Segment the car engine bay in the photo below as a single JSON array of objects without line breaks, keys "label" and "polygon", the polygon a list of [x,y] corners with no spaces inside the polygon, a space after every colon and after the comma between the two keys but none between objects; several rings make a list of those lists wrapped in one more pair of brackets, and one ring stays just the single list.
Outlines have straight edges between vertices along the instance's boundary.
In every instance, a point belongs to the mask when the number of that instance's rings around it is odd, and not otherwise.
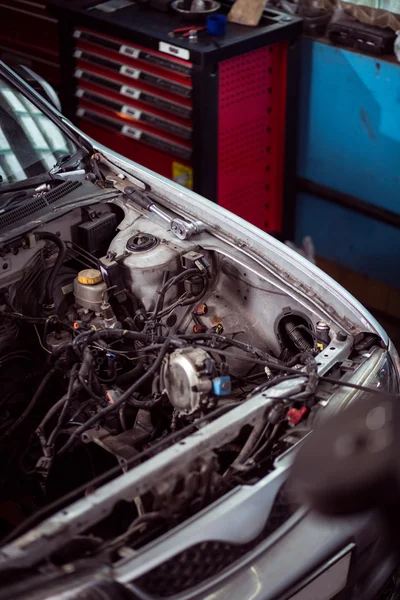
[{"label": "car engine bay", "polygon": [[[0,459],[1,467],[0,534],[7,542],[38,512],[79,488],[81,498],[98,488],[93,482],[111,469],[115,475],[128,472],[166,449],[184,444],[188,437],[251,403],[257,397],[269,398],[269,390],[281,386],[283,392],[249,419],[233,419],[224,439],[203,441],[188,459],[152,479],[130,501],[122,500],[94,522],[81,525],[79,556],[92,551],[118,557],[126,546],[137,550],[199,512],[240,485],[254,485],[274,469],[275,461],[309,433],[337,387],[319,377],[328,374],[338,380],[358,370],[372,355],[385,353],[375,334],[350,335],[281,289],[262,268],[200,225],[157,208],[157,199],[122,175],[112,174],[96,157],[94,169],[25,189],[24,205],[13,200],[0,214]],[[77,551],[75,546],[58,550],[61,563]]]}]

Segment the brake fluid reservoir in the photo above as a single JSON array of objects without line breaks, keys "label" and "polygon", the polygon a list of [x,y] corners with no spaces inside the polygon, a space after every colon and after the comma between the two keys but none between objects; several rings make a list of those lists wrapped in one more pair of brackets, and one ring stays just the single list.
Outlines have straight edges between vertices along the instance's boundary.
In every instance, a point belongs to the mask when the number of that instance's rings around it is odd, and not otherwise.
[{"label": "brake fluid reservoir", "polygon": [[101,309],[102,302],[107,300],[107,286],[103,279],[100,271],[96,269],[87,269],[80,271],[74,281],[74,295],[76,305],[93,311],[98,313]]}]

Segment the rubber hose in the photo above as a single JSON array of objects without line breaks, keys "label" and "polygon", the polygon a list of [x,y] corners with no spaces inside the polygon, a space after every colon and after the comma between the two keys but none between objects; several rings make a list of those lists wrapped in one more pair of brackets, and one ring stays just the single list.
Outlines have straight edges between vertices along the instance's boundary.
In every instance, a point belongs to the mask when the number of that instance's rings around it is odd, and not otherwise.
[{"label": "rubber hose", "polygon": [[231,468],[237,465],[242,464],[249,458],[253,449],[259,440],[266,426],[266,422],[261,418],[255,425],[247,440],[242,449],[232,464]]},{"label": "rubber hose", "polygon": [[298,329],[296,323],[290,320],[286,320],[283,324],[283,328],[288,336],[298,349],[305,352],[312,350],[313,346]]},{"label": "rubber hose", "polygon": [[42,395],[49,381],[57,370],[56,368],[52,368],[45,376],[36,391],[32,399],[21,415],[17,418],[11,426],[5,433],[0,436],[0,442],[2,442],[9,437],[30,414],[35,407],[38,401]]},{"label": "rubber hose", "polygon": [[38,239],[48,240],[56,244],[59,249],[58,256],[52,268],[46,283],[46,288],[44,304],[45,305],[50,308],[54,308],[55,304],[53,296],[53,290],[56,276],[57,276],[66,256],[67,249],[65,244],[58,236],[51,232],[40,231],[35,234]]},{"label": "rubber hose", "polygon": [[140,359],[135,367],[129,371],[116,377],[116,383],[119,385],[124,385],[133,383],[142,373],[144,368],[143,367],[143,359]]}]

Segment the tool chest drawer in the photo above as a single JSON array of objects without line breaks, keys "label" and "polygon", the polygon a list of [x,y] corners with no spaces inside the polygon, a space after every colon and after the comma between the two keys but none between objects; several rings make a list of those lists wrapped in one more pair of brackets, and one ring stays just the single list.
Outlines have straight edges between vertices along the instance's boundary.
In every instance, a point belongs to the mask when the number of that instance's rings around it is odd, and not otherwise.
[{"label": "tool chest drawer", "polygon": [[188,80],[188,85],[191,85],[191,81],[192,65],[182,60],[166,56],[159,52],[152,51],[148,49],[135,45],[107,36],[88,30],[77,27],[74,31],[74,37],[92,47],[115,52],[116,53],[137,60],[140,64],[162,68],[173,73],[185,76]]},{"label": "tool chest drawer", "polygon": [[80,80],[76,85],[90,85],[101,93],[113,92],[123,100],[127,98],[137,101],[143,104],[160,110],[166,113],[190,120],[192,115],[192,107],[190,102],[181,99],[177,100],[168,94],[159,91],[155,92],[143,86],[139,87],[135,84],[124,82],[124,78],[117,75],[111,77],[100,73],[91,69],[86,66],[81,65],[75,69],[74,74],[75,78]]},{"label": "tool chest drawer", "polygon": [[135,80],[139,83],[144,83],[157,89],[161,89],[185,98],[191,98],[191,86],[172,78],[165,74],[160,74],[148,68],[144,69],[136,64],[130,59],[117,59],[109,57],[104,53],[99,51],[93,52],[79,46],[74,53],[75,58],[104,70],[113,72]]},{"label": "tool chest drawer", "polygon": [[108,109],[123,116],[142,123],[151,127],[156,130],[160,130],[177,137],[186,140],[190,140],[192,135],[191,124],[175,118],[171,116],[167,117],[148,108],[138,102],[134,104],[128,100],[121,101],[116,94],[108,92],[99,93],[91,89],[84,87],[78,87],[76,90],[77,97],[95,105]]},{"label": "tool chest drawer", "polygon": [[179,142],[164,134],[155,132],[143,124],[137,125],[132,124],[123,119],[117,114],[112,114],[100,107],[92,108],[81,104],[77,110],[77,116],[82,119],[98,124],[109,129],[163,151],[176,157],[180,157],[189,160],[191,156],[191,150],[190,146]]},{"label": "tool chest drawer", "polygon": [[[102,35],[88,29],[76,28],[73,35],[75,42],[74,56],[76,67],[74,74],[77,81],[75,95],[77,99],[76,114],[83,128],[88,122],[105,130],[114,132],[129,139],[132,143],[137,142],[159,152],[164,152],[172,158],[190,162],[192,154],[192,106],[191,101],[192,89],[191,66],[176,58],[163,56],[159,53],[126,43],[118,39]],[[154,167],[154,162],[150,153],[150,162],[147,166]]]},{"label": "tool chest drawer", "polygon": [[[208,35],[202,23],[184,22],[172,12],[163,13],[150,8],[147,3],[135,2],[106,13],[96,5],[83,0],[48,0],[53,12],[59,19],[61,39],[60,47],[63,77],[61,98],[64,113],[92,138],[146,167],[187,187],[228,209],[266,231],[282,232],[285,217],[287,223],[293,214],[292,191],[285,183],[294,180],[296,145],[295,135],[296,93],[290,89],[297,51],[294,43],[301,32],[301,21],[268,8],[256,29],[228,23],[226,34],[218,39]],[[222,0],[222,10],[227,12],[230,5]],[[194,28],[197,36],[186,35]]]}]

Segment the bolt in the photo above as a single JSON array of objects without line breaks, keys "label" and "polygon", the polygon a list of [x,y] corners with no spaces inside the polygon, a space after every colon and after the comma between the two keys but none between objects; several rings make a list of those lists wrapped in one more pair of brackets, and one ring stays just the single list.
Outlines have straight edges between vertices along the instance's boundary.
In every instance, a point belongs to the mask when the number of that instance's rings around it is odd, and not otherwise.
[{"label": "bolt", "polygon": [[319,320],[316,326],[317,331],[329,331],[330,329],[329,325],[324,321],[323,320]]}]

